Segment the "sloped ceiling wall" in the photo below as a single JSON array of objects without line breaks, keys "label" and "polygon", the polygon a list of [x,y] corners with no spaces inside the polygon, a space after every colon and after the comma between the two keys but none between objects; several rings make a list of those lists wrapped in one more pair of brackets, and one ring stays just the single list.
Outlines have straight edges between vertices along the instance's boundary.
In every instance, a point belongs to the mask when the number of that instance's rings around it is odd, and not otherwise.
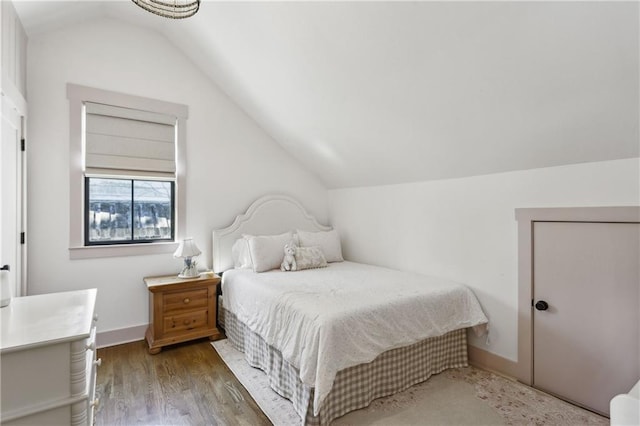
[{"label": "sloped ceiling wall", "polygon": [[198,15],[183,21],[169,21],[144,12],[130,2],[15,2],[28,33],[48,30],[71,21],[107,14],[158,30],[179,47],[274,138],[331,188],[376,185],[457,177],[568,164],[635,157],[639,156],[639,11],[637,2],[216,2],[204,0]]}]

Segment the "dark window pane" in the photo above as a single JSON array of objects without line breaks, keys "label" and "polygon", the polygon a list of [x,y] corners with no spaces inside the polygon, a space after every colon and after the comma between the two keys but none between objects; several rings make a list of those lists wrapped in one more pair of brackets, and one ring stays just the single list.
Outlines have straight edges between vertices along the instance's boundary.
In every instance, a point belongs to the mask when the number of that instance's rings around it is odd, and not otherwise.
[{"label": "dark window pane", "polygon": [[172,224],[172,186],[171,182],[146,181],[135,180],[134,185],[133,197],[134,199],[134,240],[147,240],[172,239],[172,234],[171,230]]},{"label": "dark window pane", "polygon": [[88,215],[87,221],[88,225],[88,242],[131,241],[131,180],[89,178],[88,182],[89,186]]}]

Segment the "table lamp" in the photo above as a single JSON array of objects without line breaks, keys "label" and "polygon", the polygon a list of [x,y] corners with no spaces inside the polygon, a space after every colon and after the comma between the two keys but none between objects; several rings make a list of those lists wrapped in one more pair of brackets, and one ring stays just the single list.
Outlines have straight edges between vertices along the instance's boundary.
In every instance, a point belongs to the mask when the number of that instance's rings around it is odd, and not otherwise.
[{"label": "table lamp", "polygon": [[201,252],[191,238],[187,238],[180,242],[178,247],[173,256],[176,258],[184,258],[184,266],[181,272],[178,276],[180,278],[193,278],[199,276],[196,266],[196,261],[192,258],[201,254]]}]

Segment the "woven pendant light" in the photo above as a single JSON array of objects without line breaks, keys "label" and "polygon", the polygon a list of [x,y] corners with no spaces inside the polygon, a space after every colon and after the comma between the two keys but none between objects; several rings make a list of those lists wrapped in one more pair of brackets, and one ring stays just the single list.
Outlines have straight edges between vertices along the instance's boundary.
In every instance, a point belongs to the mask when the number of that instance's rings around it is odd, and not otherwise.
[{"label": "woven pendant light", "polygon": [[182,19],[193,16],[199,10],[200,0],[176,0],[170,1],[148,0],[131,0],[138,6],[150,12],[160,16],[172,19]]}]

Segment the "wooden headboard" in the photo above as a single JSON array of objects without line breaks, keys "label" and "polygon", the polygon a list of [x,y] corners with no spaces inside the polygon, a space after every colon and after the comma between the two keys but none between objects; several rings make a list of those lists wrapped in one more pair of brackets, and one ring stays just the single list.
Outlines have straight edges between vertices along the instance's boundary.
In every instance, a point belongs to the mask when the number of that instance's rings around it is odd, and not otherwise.
[{"label": "wooden headboard", "polygon": [[231,253],[231,249],[235,241],[244,234],[259,235],[270,235],[279,234],[289,231],[294,231],[298,229],[308,231],[327,231],[333,228],[321,224],[296,200],[286,195],[267,195],[258,199],[251,204],[246,212],[237,216],[230,226],[212,231],[213,253],[213,270],[218,273],[234,267]]}]

